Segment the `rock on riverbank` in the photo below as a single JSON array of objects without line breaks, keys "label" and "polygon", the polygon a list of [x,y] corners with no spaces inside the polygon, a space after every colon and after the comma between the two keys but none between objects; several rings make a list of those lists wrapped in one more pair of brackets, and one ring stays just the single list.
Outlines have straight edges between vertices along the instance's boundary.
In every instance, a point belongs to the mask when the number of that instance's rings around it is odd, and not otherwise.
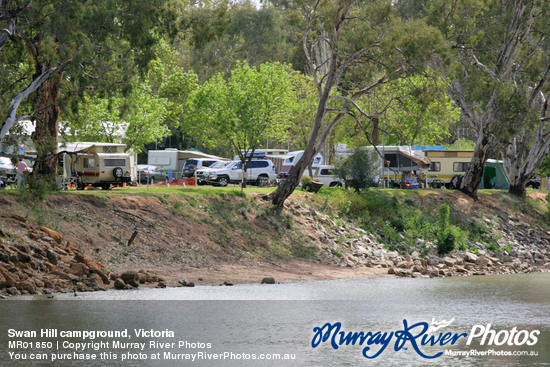
[{"label": "rock on riverbank", "polygon": [[[417,251],[405,255],[387,249],[377,236],[353,225],[350,221],[337,223],[327,215],[318,212],[302,202],[290,201],[286,209],[295,216],[296,221],[309,228],[309,236],[317,245],[319,250],[335,265],[353,268],[362,267],[387,268],[389,274],[401,277],[437,277],[494,274],[531,273],[529,272],[550,271],[550,232],[528,224],[517,218],[502,215],[496,220],[491,222],[498,240],[498,249],[494,250],[489,249],[487,244],[476,242],[471,245],[468,251],[439,255],[432,243],[424,244],[429,248],[434,248],[422,257]],[[417,242],[424,241],[418,238]]]},{"label": "rock on riverbank", "polygon": [[13,225],[9,228],[19,228],[17,232],[26,231],[26,237],[4,230],[0,234],[0,289],[10,295],[62,292],[103,290],[104,286],[110,284],[108,276],[109,272],[103,265],[83,255],[79,249],[71,242],[65,241],[62,234],[48,227],[30,224],[25,218],[13,214],[9,219]]}]

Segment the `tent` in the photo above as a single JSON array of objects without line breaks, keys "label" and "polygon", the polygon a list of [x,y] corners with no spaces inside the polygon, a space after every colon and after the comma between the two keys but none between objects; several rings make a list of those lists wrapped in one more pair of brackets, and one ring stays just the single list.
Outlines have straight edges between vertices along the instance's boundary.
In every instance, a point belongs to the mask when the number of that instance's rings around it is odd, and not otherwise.
[{"label": "tent", "polygon": [[488,159],[484,167],[483,175],[482,180],[479,186],[479,189],[500,189],[505,190],[509,189],[509,183],[507,178],[504,172],[503,166],[503,162],[500,160]]}]

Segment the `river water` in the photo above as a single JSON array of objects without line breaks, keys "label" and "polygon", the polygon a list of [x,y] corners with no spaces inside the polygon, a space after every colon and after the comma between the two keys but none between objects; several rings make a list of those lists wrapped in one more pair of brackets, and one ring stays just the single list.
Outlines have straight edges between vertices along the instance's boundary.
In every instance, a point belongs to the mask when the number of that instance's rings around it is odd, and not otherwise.
[{"label": "river water", "polygon": [[[446,366],[513,366],[550,365],[550,272],[534,274],[423,279],[380,279],[317,281],[271,285],[200,286],[192,288],[147,289],[59,295],[21,297],[0,301],[0,365],[57,366],[62,365],[96,366],[126,365],[139,366],[356,366],[360,365],[393,366],[441,365]],[[333,348],[331,334],[314,348],[316,337],[314,328],[339,323],[343,332],[370,332],[376,336],[346,346],[337,335]],[[449,333],[446,343],[421,344],[422,328],[444,320],[452,323],[429,334],[435,337]],[[408,329],[411,336],[421,336],[400,343],[396,333]],[[135,334],[138,329],[159,331],[156,335]],[[56,330],[57,336],[43,332],[47,329]],[[118,335],[106,335],[107,331],[117,331]],[[75,332],[88,332],[85,338]],[[461,334],[453,344],[450,338]],[[88,357],[96,360],[74,360]]]}]

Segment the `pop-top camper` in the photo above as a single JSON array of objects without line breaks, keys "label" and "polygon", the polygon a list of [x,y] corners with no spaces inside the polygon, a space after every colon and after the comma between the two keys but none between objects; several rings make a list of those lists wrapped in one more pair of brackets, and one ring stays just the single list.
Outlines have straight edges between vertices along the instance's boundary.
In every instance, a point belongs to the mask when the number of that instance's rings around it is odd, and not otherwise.
[{"label": "pop-top camper", "polygon": [[132,179],[132,160],[130,154],[125,152],[126,144],[83,142],[81,143],[69,143],[59,147],[59,151],[66,151],[63,155],[63,176],[65,184],[75,184],[78,189],[83,189],[87,186],[100,187],[103,189],[108,189],[112,186],[123,186],[124,183],[129,183]]}]

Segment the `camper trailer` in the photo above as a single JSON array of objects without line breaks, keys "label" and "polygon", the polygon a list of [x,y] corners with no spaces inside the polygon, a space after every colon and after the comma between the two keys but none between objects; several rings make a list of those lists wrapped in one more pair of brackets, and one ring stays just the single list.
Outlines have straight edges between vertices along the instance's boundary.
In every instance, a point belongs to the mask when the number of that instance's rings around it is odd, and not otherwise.
[{"label": "camper trailer", "polygon": [[63,184],[66,186],[74,183],[78,189],[83,189],[89,185],[93,187],[100,187],[106,190],[112,186],[121,186],[132,181],[132,160],[129,153],[124,152],[126,144],[101,143],[70,143],[59,148],[60,151],[66,151],[63,155]]},{"label": "camper trailer", "polygon": [[[287,153],[282,164],[279,174],[279,178],[286,178],[290,173],[297,163],[302,157],[305,151],[301,150],[302,151],[295,151]],[[314,171],[323,164],[323,158],[321,154],[317,154],[314,158],[312,162],[312,170]]]}]

